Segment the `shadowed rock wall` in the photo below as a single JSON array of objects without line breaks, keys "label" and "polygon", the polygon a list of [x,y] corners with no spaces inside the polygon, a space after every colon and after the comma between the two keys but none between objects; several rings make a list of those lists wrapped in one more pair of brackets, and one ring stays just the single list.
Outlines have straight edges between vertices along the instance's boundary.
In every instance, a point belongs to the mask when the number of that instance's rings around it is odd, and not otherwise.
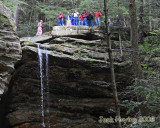
[{"label": "shadowed rock wall", "polygon": [[[42,36],[22,38],[21,41],[22,51],[22,60],[17,64],[17,68],[12,79],[11,84],[12,88],[11,88],[9,108],[8,114],[6,116],[9,122],[11,128],[40,128],[42,123],[41,108],[41,88],[40,73],[38,57],[37,42],[41,42],[40,47],[43,51],[48,50],[48,76],[48,83],[46,80],[46,63],[45,54],[43,54],[43,70],[44,78],[43,76],[44,92],[44,116],[46,128],[66,128],[66,126],[72,128],[104,128],[108,127],[115,128],[114,124],[98,124],[99,116],[109,117],[111,116],[115,117],[114,99],[111,84],[111,77],[108,56],[106,52],[106,45],[100,40],[91,40],[79,39],[76,35],[71,37],[67,37],[59,36],[58,38],[45,35]],[[123,88],[130,84],[132,79],[131,64],[128,58],[128,53],[123,54],[124,59],[120,59],[120,53],[116,51],[114,52],[116,79],[119,93],[123,92]],[[124,115],[126,109],[122,109],[121,114]],[[119,95],[122,100],[124,95]],[[49,92],[47,88],[47,82],[49,86]]]}]

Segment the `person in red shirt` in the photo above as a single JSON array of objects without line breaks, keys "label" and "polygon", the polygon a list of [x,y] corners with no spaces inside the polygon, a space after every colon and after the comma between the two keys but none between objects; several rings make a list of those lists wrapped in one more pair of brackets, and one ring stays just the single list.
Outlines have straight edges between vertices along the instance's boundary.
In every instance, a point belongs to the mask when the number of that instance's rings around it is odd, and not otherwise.
[{"label": "person in red shirt", "polygon": [[84,10],[83,15],[83,25],[87,26],[87,22],[88,12],[87,14],[86,10]]},{"label": "person in red shirt", "polygon": [[60,11],[58,15],[57,14],[58,22],[59,26],[63,26],[63,21],[62,18],[63,20],[63,16]]},{"label": "person in red shirt", "polygon": [[83,25],[83,15],[82,13],[79,17],[79,26]]},{"label": "person in red shirt", "polygon": [[95,16],[95,18],[96,26],[100,26],[100,16],[102,16],[102,15],[99,11],[98,9],[97,12],[93,12]]}]

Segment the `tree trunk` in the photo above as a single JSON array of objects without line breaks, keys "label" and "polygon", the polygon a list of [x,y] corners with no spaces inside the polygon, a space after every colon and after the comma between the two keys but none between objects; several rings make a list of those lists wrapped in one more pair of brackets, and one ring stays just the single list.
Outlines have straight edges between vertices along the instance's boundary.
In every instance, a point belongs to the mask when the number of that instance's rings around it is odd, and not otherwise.
[{"label": "tree trunk", "polygon": [[122,43],[120,32],[120,28],[118,31],[119,35],[119,39],[120,49],[121,58],[123,56]]},{"label": "tree trunk", "polygon": [[18,4],[16,3],[14,3],[15,9],[14,14],[14,18],[16,26],[16,30],[17,30],[18,24],[18,14],[19,16]]},{"label": "tree trunk", "polygon": [[144,18],[143,20],[144,12],[144,4],[143,0],[140,0],[140,4],[139,13],[140,13],[139,18],[139,24],[140,22],[139,29],[140,43],[142,43],[143,45],[144,41],[144,20],[143,22]]},{"label": "tree trunk", "polygon": [[152,31],[152,21],[151,18],[152,20],[151,12],[152,14],[151,9],[151,0],[149,0],[148,5],[149,3],[149,31]]},{"label": "tree trunk", "polygon": [[139,59],[138,44],[138,25],[137,21],[136,8],[135,0],[130,0],[129,7],[130,23],[131,21],[130,25],[131,23],[131,37],[132,49],[133,55],[132,53],[133,57],[132,55],[133,66],[133,70],[135,74],[135,77],[140,78],[142,78],[143,74],[142,76],[142,70],[141,65]]},{"label": "tree trunk", "polygon": [[118,119],[117,123],[117,127],[120,128],[122,128],[121,123],[119,120],[121,118],[120,116],[120,112],[119,101],[117,91],[115,76],[114,69],[113,60],[112,51],[110,39],[109,29],[108,18],[108,1],[106,0],[104,0],[104,7],[105,21],[104,20],[106,28],[105,29],[105,40],[108,44],[109,45],[108,52],[109,56],[110,64],[111,73],[112,85],[114,96],[115,101],[116,115]]}]

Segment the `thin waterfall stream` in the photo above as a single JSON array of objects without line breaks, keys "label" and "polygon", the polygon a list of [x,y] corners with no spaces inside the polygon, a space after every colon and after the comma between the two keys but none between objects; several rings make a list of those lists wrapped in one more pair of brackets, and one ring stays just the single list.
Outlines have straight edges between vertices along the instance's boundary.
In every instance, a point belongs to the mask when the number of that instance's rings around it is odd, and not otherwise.
[{"label": "thin waterfall stream", "polygon": [[49,99],[50,95],[49,97],[50,91],[50,89],[48,79],[48,51],[46,48],[45,50],[46,64],[46,90],[47,94],[46,92],[47,97],[46,95],[47,100],[46,98],[47,104],[47,110],[46,110],[48,118],[47,117],[48,128],[50,128],[50,110]]},{"label": "thin waterfall stream", "polygon": [[[45,116],[48,116],[47,120],[48,126],[47,128],[50,128],[50,117],[49,112],[50,114],[49,99],[49,90],[48,75],[48,53],[47,49],[43,50],[44,49],[40,49],[40,44],[37,44],[38,52],[39,61],[40,71],[41,87],[41,108],[42,124],[42,128],[46,128]],[[45,58],[46,64],[43,63],[43,54],[45,54]],[[43,69],[44,69],[43,67],[45,66],[45,74],[43,74]],[[45,93],[46,95],[46,100],[44,100],[44,95]],[[45,114],[45,106],[48,107],[46,109],[46,113],[48,114]],[[45,103],[44,101],[48,102],[46,103],[46,106]],[[46,83],[46,87],[45,89],[45,85]],[[46,93],[45,92],[46,89]]]},{"label": "thin waterfall stream", "polygon": [[43,81],[43,57],[42,50],[40,48],[39,44],[37,44],[38,51],[39,61],[40,67],[40,71],[41,85],[41,109],[42,123],[42,127],[45,128],[44,115],[44,94],[43,96],[44,92]]}]

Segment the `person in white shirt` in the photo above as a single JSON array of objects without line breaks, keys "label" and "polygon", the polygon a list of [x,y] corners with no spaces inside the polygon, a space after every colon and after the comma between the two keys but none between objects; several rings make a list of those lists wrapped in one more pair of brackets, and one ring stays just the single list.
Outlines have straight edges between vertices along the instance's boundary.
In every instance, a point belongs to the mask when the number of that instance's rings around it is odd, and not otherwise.
[{"label": "person in white shirt", "polygon": [[69,12],[68,12],[66,16],[66,26],[71,26],[71,16]]},{"label": "person in white shirt", "polygon": [[109,17],[108,21],[108,25],[111,26],[112,24],[111,20],[110,19]]},{"label": "person in white shirt", "polygon": [[79,12],[76,10],[75,9],[74,16],[74,25],[78,26],[78,22]]}]

